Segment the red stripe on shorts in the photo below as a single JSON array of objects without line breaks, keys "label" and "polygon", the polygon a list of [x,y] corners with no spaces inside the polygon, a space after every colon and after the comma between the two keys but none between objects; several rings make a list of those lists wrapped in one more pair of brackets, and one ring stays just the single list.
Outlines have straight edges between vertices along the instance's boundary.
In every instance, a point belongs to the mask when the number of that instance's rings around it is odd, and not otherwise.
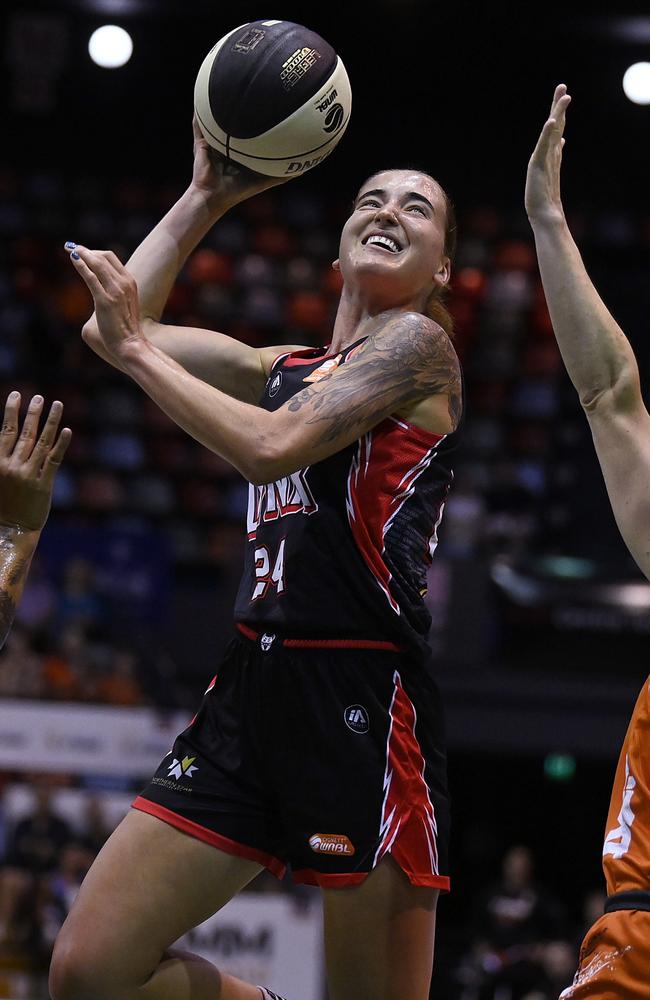
[{"label": "red stripe on shorts", "polygon": [[[379,650],[399,652],[405,651],[403,647],[389,641],[365,639],[299,639],[283,638],[279,642],[285,647],[292,648],[340,648]],[[244,636],[253,641],[258,641],[262,634],[257,632],[240,622],[235,622],[236,627]]]},{"label": "red stripe on shorts", "polygon": [[389,852],[414,884],[428,884],[421,879],[438,879],[447,882],[442,888],[449,888],[448,879],[439,872],[438,863],[436,815],[425,778],[425,761],[415,733],[417,714],[414,706],[403,687],[399,673],[394,671],[394,691],[390,711],[391,720],[387,745],[387,755],[380,834],[381,840],[375,856],[375,865]]},{"label": "red stripe on shorts", "polygon": [[132,807],[155,817],[189,835],[225,852],[257,863],[265,867],[281,880],[286,871],[286,865],[278,859],[267,853],[232,840],[204,827],[169,809],[139,795],[132,803]]}]

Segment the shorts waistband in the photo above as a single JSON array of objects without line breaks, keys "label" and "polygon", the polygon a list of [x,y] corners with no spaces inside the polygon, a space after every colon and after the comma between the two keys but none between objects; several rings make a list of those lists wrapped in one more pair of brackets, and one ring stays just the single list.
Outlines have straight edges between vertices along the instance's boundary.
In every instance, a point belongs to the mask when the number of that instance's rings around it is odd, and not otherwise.
[{"label": "shorts waistband", "polygon": [[389,641],[355,638],[293,638],[281,636],[271,632],[259,632],[240,622],[236,622],[235,626],[239,632],[251,641],[258,642],[264,651],[268,650],[276,642],[284,647],[291,648],[350,649],[364,649],[381,651],[404,652],[406,648]]},{"label": "shorts waistband", "polygon": [[650,891],[646,890],[632,890],[616,893],[608,896],[605,905],[604,912],[606,913],[624,910],[643,910],[650,911]]}]

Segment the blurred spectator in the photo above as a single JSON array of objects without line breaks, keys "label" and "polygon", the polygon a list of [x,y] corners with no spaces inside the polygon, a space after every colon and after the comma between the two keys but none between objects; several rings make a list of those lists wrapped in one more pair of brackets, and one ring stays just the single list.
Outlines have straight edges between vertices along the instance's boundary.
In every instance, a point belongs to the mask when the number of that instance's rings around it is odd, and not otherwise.
[{"label": "blurred spectator", "polygon": [[88,560],[81,558],[73,558],[66,565],[59,600],[58,615],[58,628],[64,628],[70,624],[84,627],[101,623],[106,610],[95,586],[95,569]]},{"label": "blurred spectator", "polygon": [[557,953],[545,951],[549,942],[562,939],[563,915],[559,903],[535,883],[532,853],[526,846],[515,846],[508,850],[503,860],[501,880],[481,893],[474,906],[474,914],[471,922],[472,940],[470,951],[462,963],[459,977],[464,984],[463,1000],[521,1000],[547,978],[544,962],[552,969]]},{"label": "blurred spectator", "polygon": [[46,695],[56,700],[65,701],[90,700],[95,694],[95,684],[91,669],[92,651],[83,629],[78,625],[68,625],[61,634],[55,650],[44,659],[43,675]]},{"label": "blurred spectator", "polygon": [[97,685],[96,692],[99,701],[125,706],[133,706],[144,703],[145,697],[138,678],[138,665],[136,656],[128,650],[121,649],[115,651],[110,664],[109,670],[100,680]]},{"label": "blurred spectator", "polygon": [[8,638],[4,649],[0,655],[0,697],[37,698],[43,697],[45,692],[42,671],[43,666],[41,657],[33,650],[30,634],[27,630],[15,624]]}]

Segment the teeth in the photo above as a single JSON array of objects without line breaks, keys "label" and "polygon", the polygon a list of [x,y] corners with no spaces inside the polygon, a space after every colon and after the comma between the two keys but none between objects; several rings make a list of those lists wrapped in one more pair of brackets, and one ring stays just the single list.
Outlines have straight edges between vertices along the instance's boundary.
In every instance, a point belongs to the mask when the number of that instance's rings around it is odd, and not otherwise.
[{"label": "teeth", "polygon": [[400,247],[395,241],[385,236],[379,235],[374,235],[369,237],[367,241],[366,240],[367,245],[382,245],[389,249],[391,252],[396,253],[400,252]]}]

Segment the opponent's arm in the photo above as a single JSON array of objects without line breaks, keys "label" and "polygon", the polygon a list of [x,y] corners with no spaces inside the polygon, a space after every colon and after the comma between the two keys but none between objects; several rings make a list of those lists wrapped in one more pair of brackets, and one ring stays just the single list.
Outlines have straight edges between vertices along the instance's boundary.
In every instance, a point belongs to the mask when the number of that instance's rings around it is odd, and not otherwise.
[{"label": "opponent's arm", "polygon": [[57,437],[57,432],[63,409],[59,401],[53,403],[41,434],[37,438],[39,421],[44,401],[40,396],[33,397],[19,435],[19,418],[20,394],[14,391],[7,399],[0,438],[0,647],[4,644],[12,623],[33,555],[49,512],[55,475],[70,441],[71,431],[65,427]]},{"label": "opponent's arm", "polygon": [[191,376],[145,337],[139,323],[136,284],[123,266],[117,267],[81,246],[75,265],[94,297],[98,324],[106,348],[154,401],[178,424],[199,441],[226,459],[252,482],[267,483],[339,451],[388,416],[426,398],[439,394],[447,400],[451,428],[457,425],[461,403],[461,381],[458,360],[447,335],[432,321],[417,313],[398,313],[388,316],[347,363],[293,398],[273,413],[234,399]]},{"label": "opponent's arm", "polygon": [[[213,154],[194,121],[194,164],[192,181],[188,189],[131,256],[127,265],[137,284],[143,329],[149,340],[197,377],[239,398],[256,400],[262,392],[268,372],[265,368],[265,357],[257,350],[221,333],[201,329],[160,324],[160,319],[175,280],[190,254],[211,228],[228,210],[247,198],[279,183],[281,179],[263,177]],[[86,343],[105,360],[117,367],[116,359],[105,351],[94,314],[84,326],[82,335]],[[113,261],[118,259],[109,251],[97,251]],[[276,355],[292,349],[278,347]],[[76,246],[70,242],[66,247],[72,253]]]},{"label": "opponent's arm", "polygon": [[650,577],[650,418],[642,399],[637,362],[628,340],[605,306],[590,279],[566,223],[560,193],[560,173],[566,112],[570,99],[563,84],[556,88],[549,119],[544,126],[528,167],[526,186],[526,207],[534,234],[541,276],[554,330],[563,359],[589,421],[595,445],[618,526],[631,553],[645,574]]}]

